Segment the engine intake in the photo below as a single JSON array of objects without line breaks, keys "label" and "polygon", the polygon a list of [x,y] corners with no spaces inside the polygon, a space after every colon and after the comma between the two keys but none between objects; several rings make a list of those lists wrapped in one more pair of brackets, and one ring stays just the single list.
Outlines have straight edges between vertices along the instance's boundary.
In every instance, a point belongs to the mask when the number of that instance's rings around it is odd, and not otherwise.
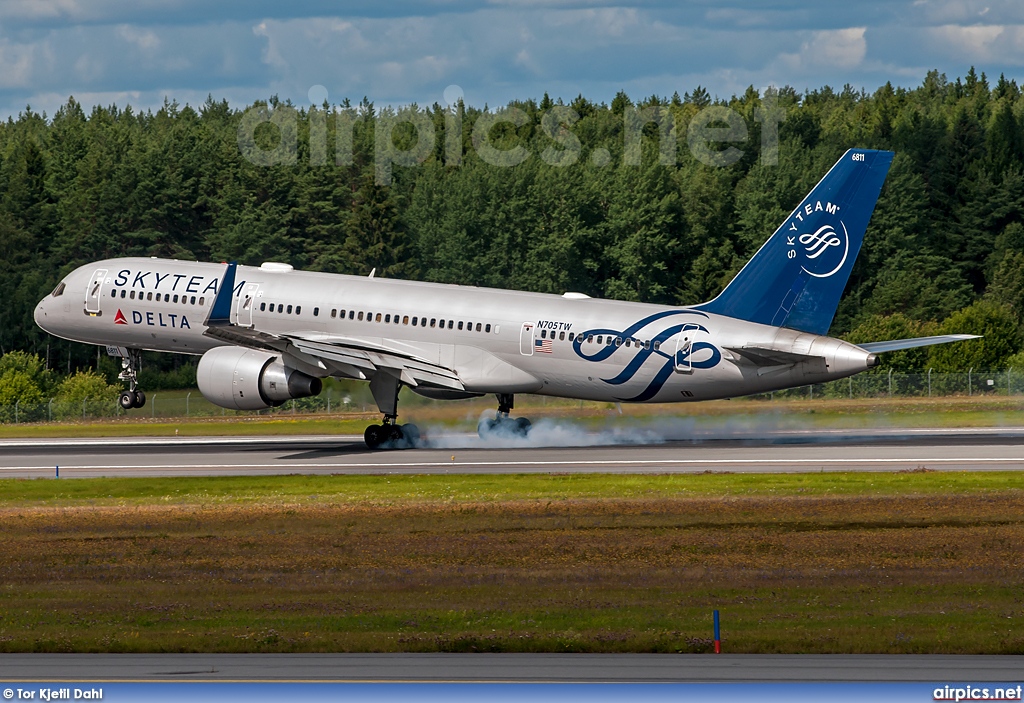
[{"label": "engine intake", "polygon": [[201,357],[197,371],[197,384],[203,396],[212,403],[228,409],[243,410],[257,410],[280,405],[288,400],[318,395],[322,389],[322,383],[320,379],[288,367],[276,355],[265,352],[229,346],[210,349]]}]

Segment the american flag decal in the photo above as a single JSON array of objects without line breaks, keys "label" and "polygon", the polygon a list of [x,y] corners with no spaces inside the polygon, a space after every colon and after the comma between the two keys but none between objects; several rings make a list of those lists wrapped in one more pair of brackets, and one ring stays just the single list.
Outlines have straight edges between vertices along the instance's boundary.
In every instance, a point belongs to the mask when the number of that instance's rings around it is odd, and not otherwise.
[{"label": "american flag decal", "polygon": [[552,353],[553,350],[552,345],[552,340],[548,339],[539,339],[535,341],[535,351],[543,353]]}]

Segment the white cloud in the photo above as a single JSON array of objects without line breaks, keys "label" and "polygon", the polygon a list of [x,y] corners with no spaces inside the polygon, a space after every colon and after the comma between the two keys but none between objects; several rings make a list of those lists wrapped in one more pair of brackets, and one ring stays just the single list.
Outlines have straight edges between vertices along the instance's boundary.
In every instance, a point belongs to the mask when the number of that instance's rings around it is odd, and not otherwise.
[{"label": "white cloud", "polygon": [[780,54],[779,59],[782,65],[795,72],[801,73],[810,69],[817,70],[828,67],[847,70],[855,68],[863,62],[867,52],[867,43],[865,37],[866,27],[855,27],[837,30],[828,30],[813,32],[808,40],[802,43],[799,52]]},{"label": "white cloud", "polygon": [[33,63],[34,47],[30,45],[10,43],[0,38],[0,89],[8,88],[25,87],[30,86]]}]

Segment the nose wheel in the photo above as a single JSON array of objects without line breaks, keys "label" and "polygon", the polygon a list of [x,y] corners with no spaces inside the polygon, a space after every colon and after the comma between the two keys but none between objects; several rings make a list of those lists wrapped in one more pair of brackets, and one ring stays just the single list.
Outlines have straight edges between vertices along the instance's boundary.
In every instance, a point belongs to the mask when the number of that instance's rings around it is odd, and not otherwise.
[{"label": "nose wheel", "polygon": [[140,390],[126,390],[121,392],[118,402],[122,409],[126,410],[140,408],[144,407],[146,401],[146,397],[144,392]]}]

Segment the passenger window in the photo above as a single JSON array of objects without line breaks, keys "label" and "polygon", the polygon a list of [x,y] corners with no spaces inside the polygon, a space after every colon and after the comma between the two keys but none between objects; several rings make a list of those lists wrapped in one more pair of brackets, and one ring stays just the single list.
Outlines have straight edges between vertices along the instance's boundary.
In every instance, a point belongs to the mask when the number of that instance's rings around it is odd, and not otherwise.
[{"label": "passenger window", "polygon": [[563,331],[559,333],[559,339],[560,341],[565,340],[565,332]]},{"label": "passenger window", "polygon": [[199,299],[199,305],[202,306],[204,305],[205,298],[201,296]]},{"label": "passenger window", "polygon": [[603,344],[603,336],[599,335],[598,337],[597,335],[597,343],[599,344]]},{"label": "passenger window", "polygon": [[358,315],[358,320],[361,321],[362,321],[364,317],[364,313],[363,312],[359,312]]},{"label": "passenger window", "polygon": [[331,314],[331,318],[333,319],[337,317],[337,309],[332,309]]},{"label": "passenger window", "polygon": [[400,318],[398,314],[393,315],[393,321],[395,325],[400,324]]},{"label": "passenger window", "polygon": [[116,298],[118,293],[119,292],[115,289],[112,289],[112,297]]},{"label": "passenger window", "polygon": [[161,301],[161,293],[157,293],[156,296],[156,301],[159,302]]},{"label": "passenger window", "polygon": [[656,351],[660,349],[660,342],[656,341],[655,341],[653,345],[654,350],[656,350]]},{"label": "passenger window", "polygon": [[131,299],[135,299],[135,292],[133,289],[130,293],[129,298]]},{"label": "passenger window", "polygon": [[286,312],[289,314],[293,313],[292,312],[292,306],[290,303],[287,307]]},{"label": "passenger window", "polygon": [[436,318],[431,318],[430,323],[430,327],[432,328],[436,327]]},{"label": "passenger window", "polygon": [[410,324],[409,323],[409,316],[405,315],[407,316],[403,316],[402,323],[406,325]]},{"label": "passenger window", "polygon": [[478,322],[477,324],[476,322],[476,330],[477,332],[481,332],[482,330],[482,324]]},{"label": "passenger window", "polygon": [[487,333],[490,333],[491,331],[491,326],[490,324],[486,324],[485,326],[485,330],[483,330]]},{"label": "passenger window", "polygon": [[[588,343],[593,343],[594,341],[594,336],[592,335],[588,335],[587,340]],[[600,342],[600,337],[599,340]]]},{"label": "passenger window", "polygon": [[313,311],[313,316],[316,317],[318,316],[319,312],[319,308],[317,307],[315,307]]},{"label": "passenger window", "polygon": [[568,337],[568,341],[570,341],[570,342],[574,340],[574,333],[570,332],[569,331]]},{"label": "passenger window", "polygon": [[[188,304],[188,296],[182,294],[181,299],[181,303],[184,305]],[[245,303],[245,307],[248,308],[250,304],[250,300],[247,298]]]},{"label": "passenger window", "polygon": [[541,331],[541,337],[542,339],[546,339],[547,337],[547,331],[546,329]]},{"label": "passenger window", "polygon": [[643,345],[645,349],[649,350],[651,345],[651,342],[648,340],[646,340]]},{"label": "passenger window", "polygon": [[351,311],[351,309],[348,313],[348,319],[350,320],[354,319],[355,311]]},{"label": "passenger window", "polygon": [[427,318],[423,317],[420,321],[420,326],[425,327],[426,327],[427,323]]},{"label": "passenger window", "polygon": [[390,314],[386,314],[384,318],[384,322],[386,323],[390,323],[391,319],[391,315]]},{"label": "passenger window", "polygon": [[412,324],[413,326],[417,326],[418,324],[418,316],[414,316],[412,319]]},{"label": "passenger window", "polygon": [[121,291],[121,295],[120,296],[122,299],[126,297],[126,290],[122,289]]},{"label": "passenger window", "polygon": [[447,327],[449,330],[453,329],[454,323],[454,321],[452,320],[448,320]]},{"label": "passenger window", "polygon": [[173,303],[177,303],[178,301],[178,297],[179,297],[176,293],[173,297]]},{"label": "passenger window", "polygon": [[376,322],[380,323],[382,320],[382,315],[381,313],[377,313],[375,319]]},{"label": "passenger window", "polygon": [[261,312],[265,312],[266,310],[266,303],[264,302],[263,301],[260,305],[260,310]]},{"label": "passenger window", "polygon": [[301,314],[301,306],[296,306],[296,314],[299,315]]},{"label": "passenger window", "polygon": [[196,301],[196,297],[191,295],[190,304],[195,305]]},{"label": "passenger window", "polygon": [[617,347],[621,346],[622,342],[622,339],[617,337],[615,339],[615,346]]},{"label": "passenger window", "polygon": [[463,330],[463,321],[459,321],[457,327],[458,330]]}]

